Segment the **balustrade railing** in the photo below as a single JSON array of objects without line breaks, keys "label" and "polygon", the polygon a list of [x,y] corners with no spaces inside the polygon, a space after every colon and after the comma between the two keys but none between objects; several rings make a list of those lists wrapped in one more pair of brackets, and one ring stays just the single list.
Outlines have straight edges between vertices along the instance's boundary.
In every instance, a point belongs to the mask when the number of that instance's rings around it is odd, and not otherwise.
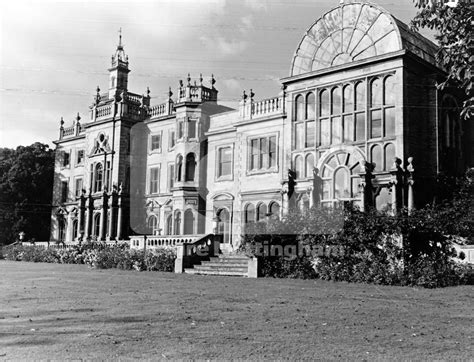
[{"label": "balustrade railing", "polygon": [[256,116],[260,116],[269,114],[273,114],[281,112],[282,108],[282,100],[284,100],[280,97],[273,97],[275,98],[266,99],[252,103],[251,115]]}]

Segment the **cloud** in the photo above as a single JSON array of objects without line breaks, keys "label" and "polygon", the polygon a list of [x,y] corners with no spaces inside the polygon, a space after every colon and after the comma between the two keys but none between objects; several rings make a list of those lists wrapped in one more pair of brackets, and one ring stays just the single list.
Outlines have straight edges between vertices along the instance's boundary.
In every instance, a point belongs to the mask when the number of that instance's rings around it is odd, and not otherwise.
[{"label": "cloud", "polygon": [[212,50],[216,50],[218,54],[224,57],[236,55],[242,53],[248,46],[248,42],[244,40],[231,39],[227,39],[222,36],[201,36],[200,38],[201,44],[207,48]]},{"label": "cloud", "polygon": [[239,81],[235,79],[224,79],[220,81],[227,90],[237,93],[242,92],[243,87]]},{"label": "cloud", "polygon": [[244,5],[252,10],[256,11],[260,11],[262,10],[266,11],[267,9],[267,4],[265,0],[245,0],[244,3]]}]

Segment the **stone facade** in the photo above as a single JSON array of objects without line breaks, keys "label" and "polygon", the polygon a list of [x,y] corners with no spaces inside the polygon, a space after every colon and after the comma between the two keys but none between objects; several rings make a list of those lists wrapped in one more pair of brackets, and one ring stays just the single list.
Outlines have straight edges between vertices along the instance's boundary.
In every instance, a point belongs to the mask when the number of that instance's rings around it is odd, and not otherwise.
[{"label": "stone facade", "polygon": [[431,200],[438,173],[459,174],[473,163],[473,135],[469,122],[459,119],[459,94],[436,90],[436,79],[444,74],[435,61],[436,47],[382,9],[372,4],[354,1],[342,4],[325,14],[310,27],[296,50],[289,77],[283,78],[280,95],[270,99],[256,100],[253,91],[243,94],[239,108],[235,110],[219,105],[214,76],[206,86],[202,79],[181,81],[175,95],[170,88],[168,98],[163,104],[151,105],[149,93],[141,96],[128,91],[128,60],[120,41],[112,60],[108,93],[101,93],[99,88],[87,121],[77,117],[71,127],[65,127],[62,119],[57,147],[56,172],[54,189],[51,239],[72,242],[89,238],[106,241],[125,240],[131,235],[196,236],[213,233],[222,235],[224,243],[230,250],[238,245],[247,224],[284,216],[291,208],[330,207],[351,203],[363,208],[376,207],[394,212],[401,207],[413,208]]}]

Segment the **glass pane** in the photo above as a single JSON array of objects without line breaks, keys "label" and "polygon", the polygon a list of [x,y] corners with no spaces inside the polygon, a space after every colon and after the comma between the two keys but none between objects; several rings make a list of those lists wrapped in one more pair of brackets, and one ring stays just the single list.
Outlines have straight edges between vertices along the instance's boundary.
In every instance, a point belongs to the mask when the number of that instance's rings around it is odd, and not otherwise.
[{"label": "glass pane", "polygon": [[322,119],[320,122],[320,130],[321,136],[320,134],[321,140],[320,144],[323,145],[329,145],[330,143],[330,130],[329,119]]},{"label": "glass pane", "polygon": [[392,202],[392,198],[388,188],[383,187],[380,191],[379,195],[376,197],[375,201],[377,210],[386,211],[390,210],[391,208]]},{"label": "glass pane", "polygon": [[395,110],[394,108],[384,109],[385,117],[385,136],[394,136],[395,134]]},{"label": "glass pane", "polygon": [[295,145],[296,149],[302,149],[304,146],[304,123],[300,123],[296,125],[295,132]]},{"label": "glass pane", "polygon": [[371,111],[371,137],[374,138],[380,137],[382,136],[381,123],[382,122],[381,115],[381,110]]},{"label": "glass pane", "polygon": [[311,178],[312,176],[312,172],[314,165],[314,156],[313,154],[309,154],[306,156],[305,169],[305,175],[307,178]]},{"label": "glass pane", "polygon": [[331,175],[332,169],[328,168],[329,167],[324,167],[322,177],[329,177]]},{"label": "glass pane", "polygon": [[336,199],[341,198],[349,198],[351,197],[350,188],[350,186],[351,188],[349,171],[345,168],[340,168],[335,172],[334,177],[334,196]]},{"label": "glass pane", "polygon": [[355,128],[355,137],[356,141],[360,141],[365,140],[366,136],[365,135],[365,113],[358,113],[357,115],[356,113]]},{"label": "glass pane", "polygon": [[346,85],[343,92],[344,94],[344,100],[343,111],[346,112],[352,112],[354,108],[354,104],[353,97],[354,97],[353,88],[351,85]]},{"label": "glass pane", "polygon": [[325,116],[329,115],[330,104],[329,95],[329,91],[327,90],[323,90],[320,95],[320,114],[321,116]]},{"label": "glass pane", "polygon": [[354,141],[354,127],[353,116],[351,115],[347,116],[344,116],[344,126],[343,124],[344,130],[344,141]]},{"label": "glass pane", "polygon": [[333,117],[332,120],[332,144],[338,144],[342,142],[342,132],[341,117]]},{"label": "glass pane", "polygon": [[295,159],[295,166],[296,178],[299,179],[304,176],[303,171],[303,159],[301,156],[297,156]]},{"label": "glass pane", "polygon": [[309,93],[306,100],[306,118],[311,120],[315,119],[315,97],[314,93]]},{"label": "glass pane", "polygon": [[333,116],[335,113],[336,115],[341,113],[341,107],[342,103],[341,96],[341,88],[337,87],[332,90],[332,112]]},{"label": "glass pane", "polygon": [[322,188],[322,198],[323,200],[327,200],[330,199],[330,181],[326,180],[328,181],[323,181]]},{"label": "glass pane", "polygon": [[196,136],[196,121],[189,121],[188,126],[188,137],[191,138],[195,138]]},{"label": "glass pane", "polygon": [[385,146],[384,158],[385,168],[383,169],[388,170],[389,170],[393,167],[395,155],[395,147],[394,145],[390,143]]},{"label": "glass pane", "polygon": [[315,130],[315,122],[313,121],[311,122],[307,122],[306,125],[306,147],[315,147],[315,137],[316,139]]},{"label": "glass pane", "polygon": [[363,82],[361,82],[356,85],[356,110],[364,110],[365,108],[365,98],[366,94],[365,85]]},{"label": "glass pane", "polygon": [[304,100],[302,95],[298,95],[295,99],[295,119],[296,121],[303,120],[304,118]]},{"label": "glass pane", "polygon": [[376,145],[372,147],[371,152],[371,162],[374,164],[376,172],[377,171],[381,171],[383,167],[382,162],[382,150],[380,145]]},{"label": "glass pane", "polygon": [[392,76],[388,76],[390,77],[385,78],[384,85],[384,104],[387,105],[394,105],[395,103],[395,84],[394,79],[396,79]]},{"label": "glass pane", "polygon": [[371,82],[370,95],[370,107],[373,108],[381,107],[382,105],[382,87],[381,80],[378,78]]},{"label": "glass pane", "polygon": [[360,187],[361,179],[358,177],[354,177],[351,179],[352,189],[352,197],[359,197],[360,195]]}]

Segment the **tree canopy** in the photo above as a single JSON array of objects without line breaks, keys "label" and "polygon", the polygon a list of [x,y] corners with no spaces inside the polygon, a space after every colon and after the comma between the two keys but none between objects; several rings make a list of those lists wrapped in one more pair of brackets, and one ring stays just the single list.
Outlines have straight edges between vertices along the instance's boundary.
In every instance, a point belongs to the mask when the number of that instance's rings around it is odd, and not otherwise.
[{"label": "tree canopy", "polygon": [[0,244],[8,244],[18,239],[19,232],[24,232],[26,239],[49,240],[50,221],[54,171],[54,151],[50,149],[48,145],[40,143],[35,143],[29,146],[19,146],[16,150],[7,148],[0,148]]},{"label": "tree canopy", "polygon": [[447,78],[439,84],[440,89],[450,86],[462,88],[466,95],[466,100],[464,101],[461,114],[466,119],[473,115],[474,111],[473,79],[472,70],[472,66],[474,62],[474,56],[473,52],[474,44],[474,35],[472,29],[472,25],[474,21],[473,12],[474,5],[464,2],[460,2],[453,6],[445,5],[443,1],[414,0],[415,4],[420,10],[412,21],[411,25],[414,30],[421,28],[427,28],[437,31],[435,37],[438,42],[440,49],[437,55],[437,59],[447,72]]}]

